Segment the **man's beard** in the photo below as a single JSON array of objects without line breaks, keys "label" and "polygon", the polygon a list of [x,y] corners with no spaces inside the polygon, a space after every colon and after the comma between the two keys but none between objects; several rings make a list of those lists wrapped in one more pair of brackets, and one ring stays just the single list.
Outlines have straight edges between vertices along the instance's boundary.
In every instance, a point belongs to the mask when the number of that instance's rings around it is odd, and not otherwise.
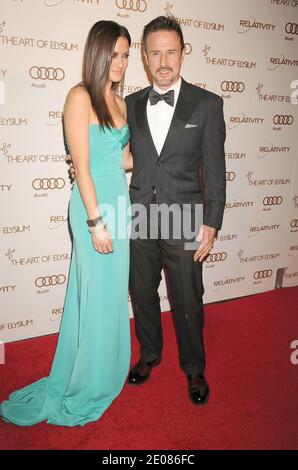
[{"label": "man's beard", "polygon": [[[160,68],[156,71],[155,76],[155,82],[158,84],[165,85],[163,84],[170,85],[175,79],[174,74],[172,69],[168,67],[164,67],[166,68]],[[164,77],[159,73],[161,71],[168,71],[169,73],[168,75]]]}]

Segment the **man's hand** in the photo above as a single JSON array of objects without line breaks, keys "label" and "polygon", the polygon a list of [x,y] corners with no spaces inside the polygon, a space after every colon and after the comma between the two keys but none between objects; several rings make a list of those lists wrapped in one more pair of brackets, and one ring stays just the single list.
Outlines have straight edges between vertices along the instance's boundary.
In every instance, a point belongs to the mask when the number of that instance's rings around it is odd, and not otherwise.
[{"label": "man's hand", "polygon": [[73,163],[70,155],[67,155],[66,158],[66,162],[69,166],[69,175],[71,183],[73,186],[75,179],[75,172]]},{"label": "man's hand", "polygon": [[216,235],[216,230],[215,228],[204,225],[202,225],[200,229],[199,233],[197,237],[197,241],[201,241],[200,247],[199,247],[194,256],[194,260],[195,262],[200,261],[201,263],[203,259],[207,256],[208,256],[213,247],[214,240]]}]

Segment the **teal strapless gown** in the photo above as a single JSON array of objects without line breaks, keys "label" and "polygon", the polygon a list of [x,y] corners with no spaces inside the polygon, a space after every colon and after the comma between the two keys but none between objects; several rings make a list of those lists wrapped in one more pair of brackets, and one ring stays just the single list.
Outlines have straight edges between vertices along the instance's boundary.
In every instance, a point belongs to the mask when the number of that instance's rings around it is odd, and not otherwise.
[{"label": "teal strapless gown", "polygon": [[76,182],[74,186],[69,204],[69,218],[73,236],[73,247],[64,310],[56,352],[49,377],[43,378],[11,394],[0,406],[0,414],[4,420],[22,426],[29,426],[45,420],[51,424],[66,426],[84,425],[99,418],[121,391],[128,373],[130,358],[130,339],[128,297],[129,255],[129,197],[126,179],[122,164],[123,150],[129,139],[129,129],[127,125],[119,129],[104,128],[97,125],[91,125],[89,129],[90,155],[90,171],[95,185],[100,208],[107,204],[116,216],[116,222],[113,227],[113,217],[108,213],[109,230],[113,232],[113,254],[100,254],[94,250],[86,222],[87,216]]}]

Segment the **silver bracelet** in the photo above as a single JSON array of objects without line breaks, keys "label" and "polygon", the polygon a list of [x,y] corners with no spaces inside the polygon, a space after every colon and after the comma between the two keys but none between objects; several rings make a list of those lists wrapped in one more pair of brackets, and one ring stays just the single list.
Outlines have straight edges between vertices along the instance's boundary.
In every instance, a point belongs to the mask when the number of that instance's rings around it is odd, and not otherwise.
[{"label": "silver bracelet", "polygon": [[102,220],[102,216],[97,216],[96,218],[92,219],[88,219],[87,222],[88,227],[94,227],[101,223],[103,219]]},{"label": "silver bracelet", "polygon": [[103,222],[103,220],[95,226],[91,227],[88,226],[88,231],[92,234],[97,232],[101,232],[102,230],[106,230],[107,228],[107,224]]}]

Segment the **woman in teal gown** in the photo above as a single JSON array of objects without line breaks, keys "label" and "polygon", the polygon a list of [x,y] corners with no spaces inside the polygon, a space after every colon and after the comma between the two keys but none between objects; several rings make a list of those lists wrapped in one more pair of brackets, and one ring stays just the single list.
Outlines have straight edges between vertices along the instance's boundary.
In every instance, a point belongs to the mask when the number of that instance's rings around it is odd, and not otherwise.
[{"label": "woman in teal gown", "polygon": [[83,67],[83,82],[71,90],[67,97],[64,114],[66,135],[75,169],[76,178],[69,205],[69,219],[73,237],[73,248],[63,315],[57,347],[50,375],[13,393],[0,406],[0,413],[5,421],[24,426],[32,425],[46,420],[50,424],[65,426],[84,425],[99,418],[121,391],[127,375],[130,361],[130,338],[128,300],[129,251],[129,198],[125,174],[131,163],[129,148],[129,129],[125,121],[125,103],[114,93],[115,85],[121,81],[127,65],[130,37],[127,29],[111,21],[98,21],[90,30],[85,48]]}]

